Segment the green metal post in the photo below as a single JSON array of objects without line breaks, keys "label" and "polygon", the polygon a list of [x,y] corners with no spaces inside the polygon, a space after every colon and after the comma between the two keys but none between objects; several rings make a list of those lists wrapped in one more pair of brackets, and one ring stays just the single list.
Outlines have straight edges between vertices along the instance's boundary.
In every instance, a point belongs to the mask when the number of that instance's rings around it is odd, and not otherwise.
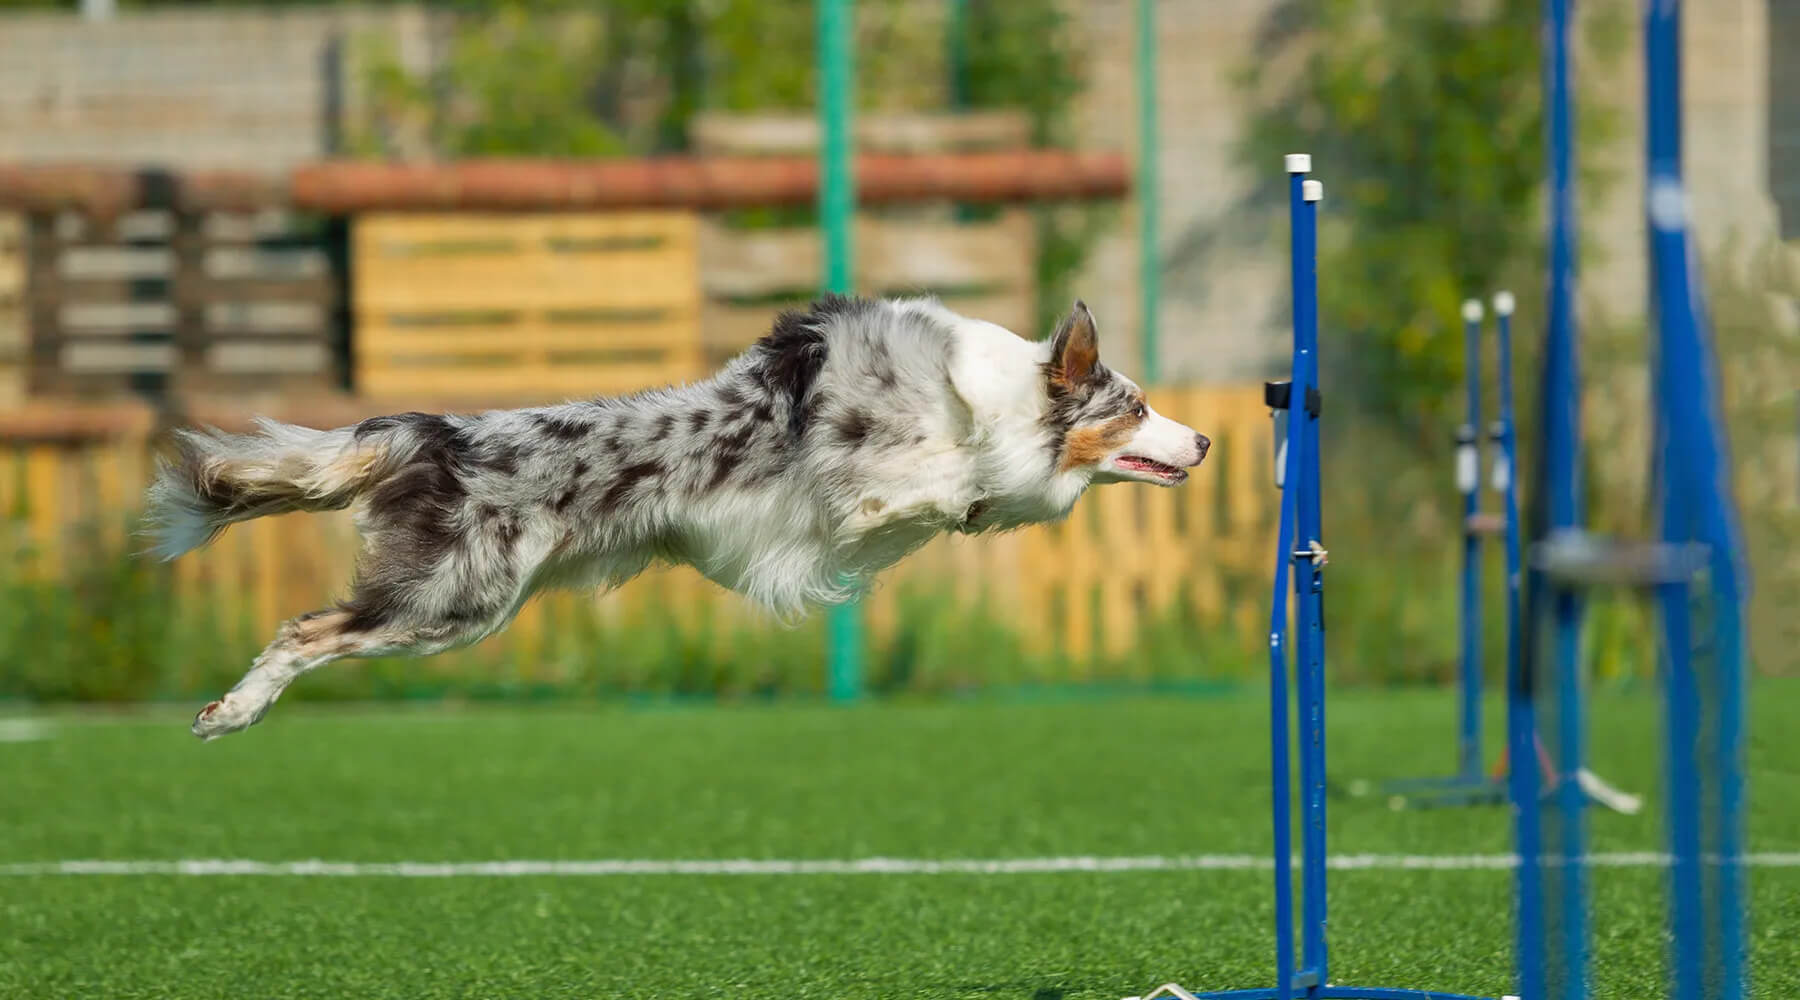
[{"label": "green metal post", "polygon": [[[949,0],[946,18],[945,47],[949,108],[960,113],[969,107],[967,32],[967,0]],[[973,205],[959,202],[954,209],[956,220],[964,222],[973,221],[977,216]]]},{"label": "green metal post", "polygon": [[[824,288],[828,292],[852,293],[854,272],[852,227],[855,198],[851,158],[853,86],[851,40],[852,0],[817,0],[818,99],[821,122],[819,208],[825,259]],[[828,694],[833,701],[853,701],[862,694],[862,620],[859,606],[853,603],[832,608],[828,620]]]},{"label": "green metal post", "polygon": [[1154,0],[1137,0],[1137,54],[1139,120],[1138,189],[1140,256],[1142,374],[1145,381],[1152,383],[1159,378],[1159,310],[1160,298],[1159,221],[1161,209],[1158,170],[1159,143],[1157,109],[1155,19]]},{"label": "green metal post", "polygon": [[953,110],[962,110],[968,106],[967,56],[966,43],[966,0],[948,0],[948,9],[946,19],[946,57],[948,78],[949,104]]}]

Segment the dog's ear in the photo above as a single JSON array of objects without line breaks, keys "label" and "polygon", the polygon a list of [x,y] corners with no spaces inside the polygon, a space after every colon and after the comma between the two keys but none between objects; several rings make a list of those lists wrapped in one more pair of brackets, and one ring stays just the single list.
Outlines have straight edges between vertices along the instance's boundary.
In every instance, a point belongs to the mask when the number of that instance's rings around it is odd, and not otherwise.
[{"label": "dog's ear", "polygon": [[1070,386],[1082,385],[1091,378],[1099,362],[1096,325],[1093,315],[1083,301],[1077,300],[1069,314],[1059,324],[1053,336],[1050,366],[1053,377]]}]

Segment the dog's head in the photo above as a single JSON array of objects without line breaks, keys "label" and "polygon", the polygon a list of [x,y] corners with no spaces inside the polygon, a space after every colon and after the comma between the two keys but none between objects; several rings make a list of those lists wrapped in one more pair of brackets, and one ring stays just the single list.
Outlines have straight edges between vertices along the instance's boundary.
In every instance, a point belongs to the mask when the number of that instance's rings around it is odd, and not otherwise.
[{"label": "dog's head", "polygon": [[1048,341],[1042,374],[1050,403],[1046,419],[1058,437],[1057,467],[1059,472],[1085,471],[1095,483],[1136,481],[1171,487],[1187,479],[1187,469],[1201,464],[1211,444],[1206,436],[1155,412],[1136,383],[1100,363],[1095,319],[1085,304],[1078,300]]}]

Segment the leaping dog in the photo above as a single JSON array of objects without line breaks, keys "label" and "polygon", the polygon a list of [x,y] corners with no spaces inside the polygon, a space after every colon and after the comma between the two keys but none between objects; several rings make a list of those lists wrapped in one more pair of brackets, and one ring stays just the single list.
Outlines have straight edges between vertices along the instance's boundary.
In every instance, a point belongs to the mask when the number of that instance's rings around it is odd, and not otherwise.
[{"label": "leaping dog", "polygon": [[148,492],[149,521],[159,555],[169,559],[205,544],[231,524],[275,513],[355,508],[364,548],[348,598],[286,622],[235,687],[199,712],[191,730],[205,740],[252,726],[296,677],[338,659],[402,653],[430,655],[501,631],[533,593],[552,587],[617,587],[657,561],[692,565],[706,577],[784,616],[852,598],[878,573],[941,532],[979,533],[1062,519],[1089,485],[1125,481],[1178,485],[1208,452],[1208,438],[1153,411],[1136,383],[1100,363],[1094,316],[1080,301],[1046,341],[1028,341],[997,325],[960,316],[931,299],[878,300],[829,296],[779,317],[768,334],[707,381],[627,396],[465,416],[403,412],[328,431],[259,420],[255,432],[179,431]]}]

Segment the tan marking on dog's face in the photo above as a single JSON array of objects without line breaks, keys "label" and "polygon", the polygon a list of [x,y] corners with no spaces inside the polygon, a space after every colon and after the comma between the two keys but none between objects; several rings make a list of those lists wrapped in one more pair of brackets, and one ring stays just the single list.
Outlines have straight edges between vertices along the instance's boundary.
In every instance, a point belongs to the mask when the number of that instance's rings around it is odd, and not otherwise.
[{"label": "tan marking on dog's face", "polygon": [[1145,419],[1135,411],[1145,398],[1140,393],[1135,395],[1129,409],[1124,413],[1101,423],[1073,428],[1065,436],[1059,471],[1064,472],[1087,465],[1096,464],[1122,446],[1132,438]]}]

